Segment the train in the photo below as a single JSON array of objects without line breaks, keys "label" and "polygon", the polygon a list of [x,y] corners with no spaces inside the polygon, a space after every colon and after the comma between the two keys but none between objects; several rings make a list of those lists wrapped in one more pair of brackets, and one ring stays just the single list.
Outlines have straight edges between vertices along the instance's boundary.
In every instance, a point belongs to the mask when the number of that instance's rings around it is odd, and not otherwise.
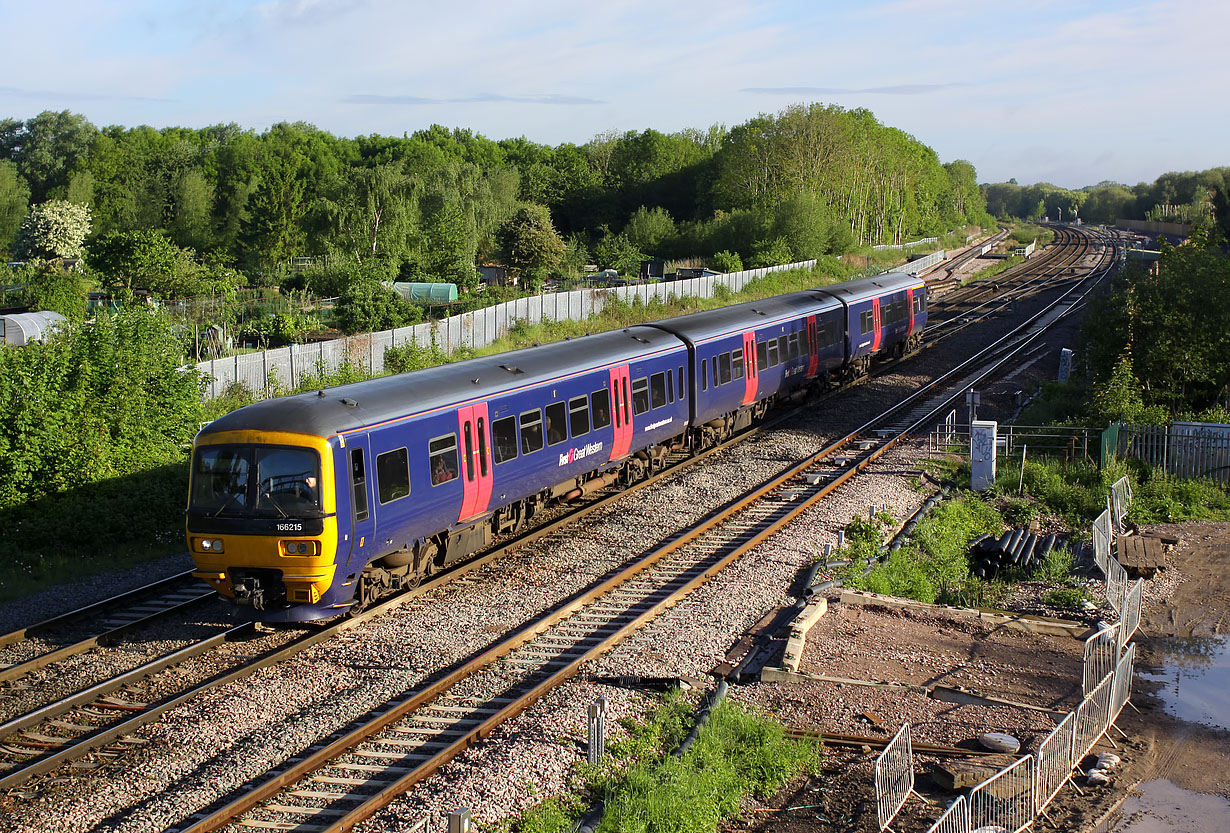
[{"label": "train", "polygon": [[773,404],[865,376],[875,359],[905,355],[920,348],[928,310],[925,283],[912,274],[890,273],[336,387],[254,403],[204,425],[193,441],[185,533],[197,576],[234,604],[237,617],[272,623],[303,622],[353,613],[485,548],[499,536],[516,532],[551,503],[575,500],[600,489],[626,487],[664,468],[669,453],[707,450],[761,419]]}]

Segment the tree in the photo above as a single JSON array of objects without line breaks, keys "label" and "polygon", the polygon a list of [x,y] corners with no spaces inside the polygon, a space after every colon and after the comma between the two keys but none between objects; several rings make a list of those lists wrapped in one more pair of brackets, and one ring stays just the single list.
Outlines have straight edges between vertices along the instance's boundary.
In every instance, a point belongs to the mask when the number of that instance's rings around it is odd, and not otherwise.
[{"label": "tree", "polygon": [[648,208],[641,206],[630,217],[622,233],[638,250],[651,253],[660,253],[661,246],[675,235],[675,224],[669,212],[660,207]]},{"label": "tree", "polygon": [[597,245],[594,250],[594,257],[597,265],[602,269],[614,269],[621,275],[638,275],[641,261],[646,259],[645,255],[622,234],[607,234]]},{"label": "tree", "polygon": [[422,309],[406,300],[388,285],[370,276],[351,283],[343,292],[337,304],[337,320],[339,328],[346,333],[372,332],[410,325],[422,320]]},{"label": "tree", "polygon": [[711,259],[712,266],[715,270],[726,273],[742,271],[743,267],[742,261],[737,253],[726,251],[720,251],[715,253]]},{"label": "tree", "polygon": [[30,192],[25,182],[19,174],[15,163],[5,160],[0,160],[0,253],[8,252],[14,240],[23,219],[28,211]]},{"label": "tree", "polygon": [[61,200],[53,200],[33,206],[21,223],[12,250],[15,257],[25,260],[36,259],[72,258],[79,257],[84,253],[84,241],[90,232],[91,216],[88,207]]},{"label": "tree", "polygon": [[53,311],[65,316],[69,322],[78,323],[85,317],[88,295],[88,285],[82,273],[74,269],[66,269],[57,264],[43,262],[24,266],[12,276],[11,281],[25,285],[20,296],[21,302],[32,310]]},{"label": "tree", "polygon": [[566,246],[553,224],[548,210],[545,206],[527,203],[519,207],[497,233],[497,240],[509,266],[517,275],[536,285],[542,281],[550,270],[558,266],[566,253]]},{"label": "tree", "polygon": [[51,197],[64,197],[71,173],[87,156],[99,131],[83,116],[66,110],[59,112],[45,111],[23,123],[12,120],[0,121],[0,157],[14,160],[30,187],[32,198],[35,202],[42,202]]},{"label": "tree", "polygon": [[220,281],[229,289],[237,280],[236,274],[219,271],[211,276],[194,258],[194,251],[176,246],[163,232],[143,230],[137,231],[107,233],[91,246],[89,261],[92,267],[112,286],[129,293],[140,288],[165,297],[190,297],[214,288],[213,283]]}]

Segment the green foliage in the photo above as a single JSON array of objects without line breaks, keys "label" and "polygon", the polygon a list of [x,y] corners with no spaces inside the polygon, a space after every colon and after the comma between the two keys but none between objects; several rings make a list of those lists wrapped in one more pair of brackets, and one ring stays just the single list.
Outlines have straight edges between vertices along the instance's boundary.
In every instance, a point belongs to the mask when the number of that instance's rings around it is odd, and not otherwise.
[{"label": "green foliage", "polygon": [[710,260],[713,268],[717,271],[727,273],[743,271],[743,265],[740,256],[736,253],[724,250],[715,253]]},{"label": "green foliage", "polygon": [[[181,297],[202,294],[208,282],[204,268],[194,261],[192,251],[179,248],[162,232],[144,230],[125,232],[108,232],[91,245],[89,259],[90,266],[103,278],[107,285],[127,293],[140,289],[147,290],[164,297]],[[226,282],[226,289],[234,288],[233,284]]]},{"label": "green foliage", "polygon": [[32,207],[20,225],[12,249],[13,256],[21,260],[67,258],[81,257],[84,253],[84,242],[90,231],[91,217],[89,207],[61,200],[52,200]]},{"label": "green foliage", "polygon": [[616,269],[621,276],[635,276],[639,274],[641,260],[646,259],[645,255],[636,247],[634,243],[622,234],[607,234],[596,246],[593,253],[598,266],[602,269]]},{"label": "green foliage", "polygon": [[515,211],[512,216],[498,231],[497,240],[509,265],[517,275],[528,281],[531,286],[540,285],[550,271],[557,267],[566,254],[566,246],[553,224],[548,210],[544,205],[524,204]]},{"label": "green foliage", "polygon": [[20,302],[34,310],[50,310],[61,314],[71,323],[78,323],[85,317],[89,286],[83,274],[76,270],[66,269],[55,263],[36,262],[22,267],[14,272],[11,279],[13,283],[24,284],[24,289],[20,294]]},{"label": "green foliage", "polygon": [[795,261],[794,255],[789,241],[784,237],[779,236],[759,243],[755,246],[748,263],[749,268],[753,269],[786,264]]},{"label": "green foliage", "polygon": [[1138,523],[1160,523],[1193,520],[1206,520],[1225,521],[1230,520],[1230,492],[1207,480],[1174,478],[1156,470],[1147,470],[1143,478],[1133,478],[1137,485],[1134,491],[1132,505],[1129,510],[1129,518]]},{"label": "green foliage", "polygon": [[16,163],[23,178],[29,185],[33,201],[40,203],[55,197],[63,197],[71,173],[88,157],[99,131],[84,116],[66,111],[59,112],[45,111],[24,122],[10,119],[0,120],[0,158],[10,159]]},{"label": "green foliage", "polygon": [[1064,587],[1055,589],[1048,592],[1043,596],[1043,600],[1046,604],[1056,607],[1075,610],[1081,609],[1083,603],[1089,600],[1088,594],[1081,588]]},{"label": "green foliage", "polygon": [[452,359],[434,342],[426,347],[421,347],[415,344],[407,344],[385,348],[384,361],[386,369],[392,373],[402,373],[424,368],[438,366],[448,362]]},{"label": "green foliage", "polygon": [[641,205],[629,218],[622,233],[634,249],[648,253],[659,253],[663,244],[671,241],[676,232],[675,223],[669,212],[660,207],[648,208]]},{"label": "green foliage", "polygon": [[387,284],[369,278],[354,282],[344,289],[336,307],[337,326],[346,333],[372,332],[415,324],[422,320],[422,308],[406,300]]},{"label": "green foliage", "polygon": [[1067,582],[1071,577],[1074,564],[1074,557],[1066,546],[1053,547],[1041,562],[1034,569],[1034,578],[1052,584],[1061,584]]},{"label": "green foliage", "polygon": [[29,187],[19,173],[16,164],[7,160],[0,159],[0,254],[5,254],[9,252],[22,221],[28,210],[30,195]]}]

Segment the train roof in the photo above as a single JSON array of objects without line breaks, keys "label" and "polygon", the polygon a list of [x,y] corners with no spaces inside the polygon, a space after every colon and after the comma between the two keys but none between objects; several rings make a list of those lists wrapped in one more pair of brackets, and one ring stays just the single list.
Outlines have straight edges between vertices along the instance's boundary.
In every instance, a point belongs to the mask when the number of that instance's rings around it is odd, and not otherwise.
[{"label": "train roof", "polygon": [[867,278],[858,279],[828,286],[820,287],[818,291],[840,299],[847,304],[861,301],[880,296],[886,292],[901,291],[911,287],[923,286],[923,279],[906,273],[887,273]]},{"label": "train roof", "polygon": [[780,319],[796,317],[803,313],[812,313],[839,306],[839,301],[811,289],[683,315],[652,323],[648,325],[674,333],[694,344],[713,338],[732,334]]},{"label": "train roof", "polygon": [[206,425],[200,435],[236,430],[281,431],[326,437],[445,407],[453,407],[473,399],[482,400],[524,387],[606,366],[622,364],[661,350],[684,347],[676,338],[661,329],[639,325],[620,330],[609,331],[335,387],[258,402],[239,409]]}]

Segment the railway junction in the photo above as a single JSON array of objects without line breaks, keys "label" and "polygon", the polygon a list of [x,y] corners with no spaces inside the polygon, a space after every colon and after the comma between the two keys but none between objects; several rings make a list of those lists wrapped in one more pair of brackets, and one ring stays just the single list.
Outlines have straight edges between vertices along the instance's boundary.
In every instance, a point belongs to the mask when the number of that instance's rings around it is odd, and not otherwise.
[{"label": "railway junction", "polygon": [[[1090,232],[1060,231],[1056,245],[1020,274],[949,291],[935,305],[925,354],[895,363],[864,383],[809,403],[691,461],[680,460],[630,493],[602,494],[383,605],[327,627],[263,629],[231,625],[218,605],[178,583],[35,628],[15,620],[0,645],[7,668],[0,708],[0,818],[12,830],[441,830],[448,812],[463,805],[482,823],[496,822],[567,788],[574,765],[584,757],[587,708],[603,696],[611,722],[641,713],[647,696],[637,682],[669,678],[707,689],[722,675],[740,679],[727,696],[765,708],[796,730],[887,739],[903,721],[912,725],[916,742],[950,747],[991,728],[1026,738],[1050,728],[1051,713],[1069,707],[1080,666],[1079,641],[1006,630],[943,613],[853,603],[833,589],[831,611],[811,629],[795,680],[756,681],[758,668],[780,664],[766,627],[797,605],[801,576],[853,517],[878,508],[902,523],[936,486],[925,473],[926,431],[963,403],[965,392],[1016,372],[1015,386],[1049,373],[1087,292],[1113,265],[1117,245]],[[849,812],[826,829],[877,829],[866,742],[844,751],[836,744],[822,779],[797,787],[849,798]],[[1000,702],[955,703],[901,696],[901,689],[942,683],[948,689],[997,690]],[[1173,590],[1165,570],[1145,594],[1156,600]],[[932,806],[910,816],[922,831],[937,814]],[[784,804],[760,809],[789,823]],[[748,822],[746,830],[792,829]],[[855,679],[844,686],[818,677]]]}]

